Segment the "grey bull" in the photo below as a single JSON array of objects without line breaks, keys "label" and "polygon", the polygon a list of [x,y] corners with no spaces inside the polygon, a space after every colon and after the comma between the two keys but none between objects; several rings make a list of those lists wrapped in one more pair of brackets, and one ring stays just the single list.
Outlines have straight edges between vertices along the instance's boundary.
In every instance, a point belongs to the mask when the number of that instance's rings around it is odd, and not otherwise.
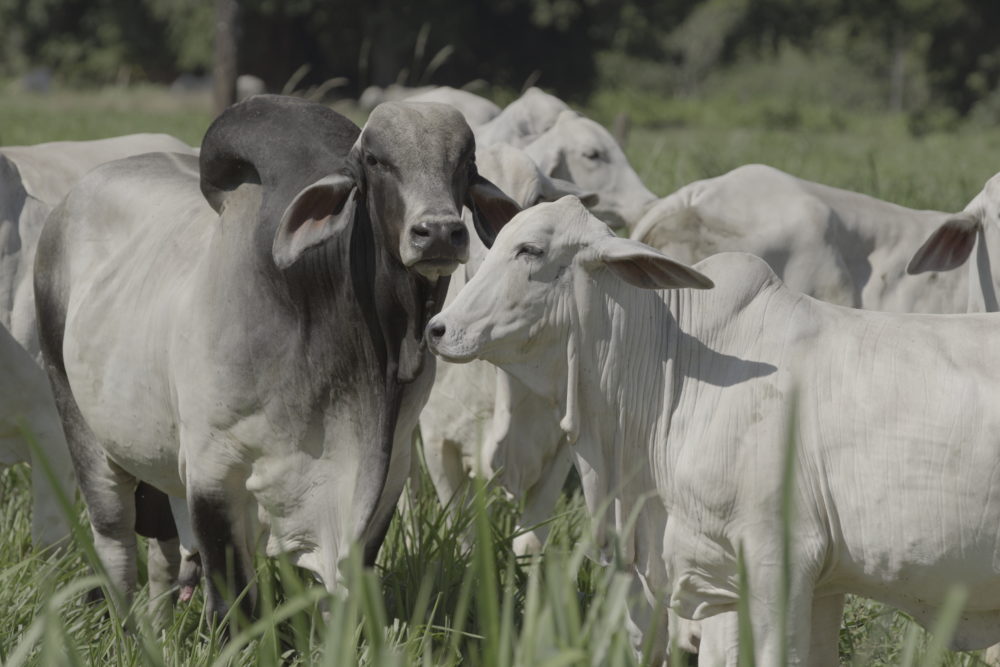
[{"label": "grey bull", "polygon": [[[460,217],[467,205],[486,244],[518,208],[475,170],[473,134],[457,110],[430,103],[391,103],[377,107],[362,130],[326,107],[290,98],[260,95],[228,109],[208,129],[199,158],[143,156],[106,165],[87,176],[52,215],[39,243],[35,280],[42,348],[92,523],[96,547],[114,585],[128,596],[135,584],[132,490],[140,479],[168,493],[182,540],[200,551],[207,578],[209,611],[223,614],[250,578],[254,545],[265,542],[267,554],[285,553],[333,589],[338,586],[338,563],[356,541],[370,564],[378,551],[408,469],[411,432],[433,381],[434,365],[422,339],[423,324],[441,305],[450,274],[468,255],[468,235]],[[240,608],[250,614],[255,596],[252,590]]]}]

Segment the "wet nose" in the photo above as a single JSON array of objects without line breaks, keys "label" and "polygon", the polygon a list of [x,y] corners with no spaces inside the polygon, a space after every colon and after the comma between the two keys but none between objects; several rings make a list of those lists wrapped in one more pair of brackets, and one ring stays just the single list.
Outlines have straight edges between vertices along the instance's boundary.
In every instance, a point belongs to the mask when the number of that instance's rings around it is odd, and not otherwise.
[{"label": "wet nose", "polygon": [[411,243],[426,255],[450,255],[465,250],[469,242],[469,236],[464,223],[460,221],[434,222],[423,221],[413,226],[410,232]]}]

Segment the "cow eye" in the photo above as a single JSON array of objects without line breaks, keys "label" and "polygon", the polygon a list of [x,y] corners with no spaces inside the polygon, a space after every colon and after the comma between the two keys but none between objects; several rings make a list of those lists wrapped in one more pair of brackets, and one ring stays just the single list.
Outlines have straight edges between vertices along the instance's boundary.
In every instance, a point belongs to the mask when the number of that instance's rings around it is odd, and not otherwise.
[{"label": "cow eye", "polygon": [[584,157],[589,160],[596,161],[602,159],[602,155],[599,149],[594,148],[584,152]]},{"label": "cow eye", "polygon": [[379,161],[374,155],[370,154],[366,154],[365,160],[368,165],[373,167],[379,165]]},{"label": "cow eye", "polygon": [[515,255],[517,258],[524,257],[530,257],[534,258],[541,257],[544,253],[543,249],[530,244],[522,244],[517,250]]}]

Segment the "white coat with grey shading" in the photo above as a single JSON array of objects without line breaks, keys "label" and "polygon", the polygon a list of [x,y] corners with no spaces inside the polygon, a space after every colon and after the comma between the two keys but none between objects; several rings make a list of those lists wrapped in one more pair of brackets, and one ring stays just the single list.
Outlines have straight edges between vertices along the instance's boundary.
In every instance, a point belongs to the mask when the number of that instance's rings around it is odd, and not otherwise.
[{"label": "white coat with grey shading", "polygon": [[[589,504],[613,494],[620,516],[627,516],[650,491],[634,531],[622,537],[623,554],[683,618],[706,618],[736,609],[739,552],[746,558],[757,664],[777,664],[787,643],[789,665],[835,664],[842,594],[856,593],[902,608],[925,626],[932,623],[951,586],[964,585],[970,594],[951,641],[953,649],[978,649],[1000,640],[1000,547],[995,540],[1000,519],[1000,492],[995,473],[1000,454],[1000,380],[991,363],[1000,356],[1000,338],[993,315],[928,315],[867,312],[826,304],[787,288],[761,259],[745,254],[720,254],[689,268],[643,245],[616,237],[576,202],[568,199],[522,213],[501,233],[478,274],[455,301],[427,325],[431,349],[448,360],[487,359],[501,366],[548,400],[573,448]],[[792,535],[786,632],[778,628],[785,524]],[[791,524],[782,522],[782,488],[790,441],[794,444]]]},{"label": "white coat with grey shading", "polygon": [[[38,236],[48,213],[83,175],[99,164],[131,155],[155,151],[192,152],[191,148],[176,138],[160,134],[137,134],[91,141],[46,143],[37,145],[0,147],[0,367],[0,464],[8,465],[35,460],[34,453],[22,434],[24,428],[30,433],[67,497],[72,501],[76,487],[67,447],[46,376],[41,367],[36,324],[32,269]],[[51,546],[66,537],[70,531],[64,513],[42,465],[36,461],[32,466],[32,537],[37,546]]]},{"label": "white coat with grey shading", "polygon": [[[955,213],[909,209],[873,197],[800,179],[765,165],[745,165],[723,175],[690,184],[658,202],[635,228],[631,236],[689,264],[721,251],[747,251],[764,259],[789,286],[827,302],[873,310],[936,313],[977,312],[996,309],[995,281],[990,272],[988,248],[1000,248],[1000,230],[996,223],[1000,205],[1000,179],[994,177],[963,211]],[[949,271],[968,259],[974,246],[978,249],[968,272]]]}]

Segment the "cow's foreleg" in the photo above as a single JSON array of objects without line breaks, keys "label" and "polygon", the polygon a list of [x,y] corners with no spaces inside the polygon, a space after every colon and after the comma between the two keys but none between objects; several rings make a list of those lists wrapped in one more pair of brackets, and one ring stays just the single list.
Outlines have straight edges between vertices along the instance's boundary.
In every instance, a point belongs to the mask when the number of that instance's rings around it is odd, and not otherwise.
[{"label": "cow's foreleg", "polygon": [[514,554],[521,555],[540,553],[549,531],[550,526],[547,522],[555,516],[555,509],[573,462],[570,448],[565,442],[561,442],[554,456],[544,464],[538,480],[527,492],[518,528],[525,531],[513,540]]},{"label": "cow's foreleg", "polygon": [[[757,665],[768,667],[791,665],[798,666],[812,665],[810,658],[814,577],[792,568],[788,598],[782,602],[780,591],[782,572],[780,555],[774,554],[756,553],[752,559],[748,557],[747,567],[750,584],[749,607]],[[782,632],[780,609],[784,607],[784,632]]]},{"label": "cow's foreleg", "polygon": [[191,524],[199,549],[206,582],[206,609],[220,621],[225,618],[237,597],[246,590],[238,609],[245,619],[252,619],[255,600],[255,590],[250,586],[253,573],[253,565],[247,516],[250,508],[255,507],[253,499],[242,484],[230,483],[205,475],[207,468],[195,472],[189,464],[187,471],[187,504],[190,511]]}]

